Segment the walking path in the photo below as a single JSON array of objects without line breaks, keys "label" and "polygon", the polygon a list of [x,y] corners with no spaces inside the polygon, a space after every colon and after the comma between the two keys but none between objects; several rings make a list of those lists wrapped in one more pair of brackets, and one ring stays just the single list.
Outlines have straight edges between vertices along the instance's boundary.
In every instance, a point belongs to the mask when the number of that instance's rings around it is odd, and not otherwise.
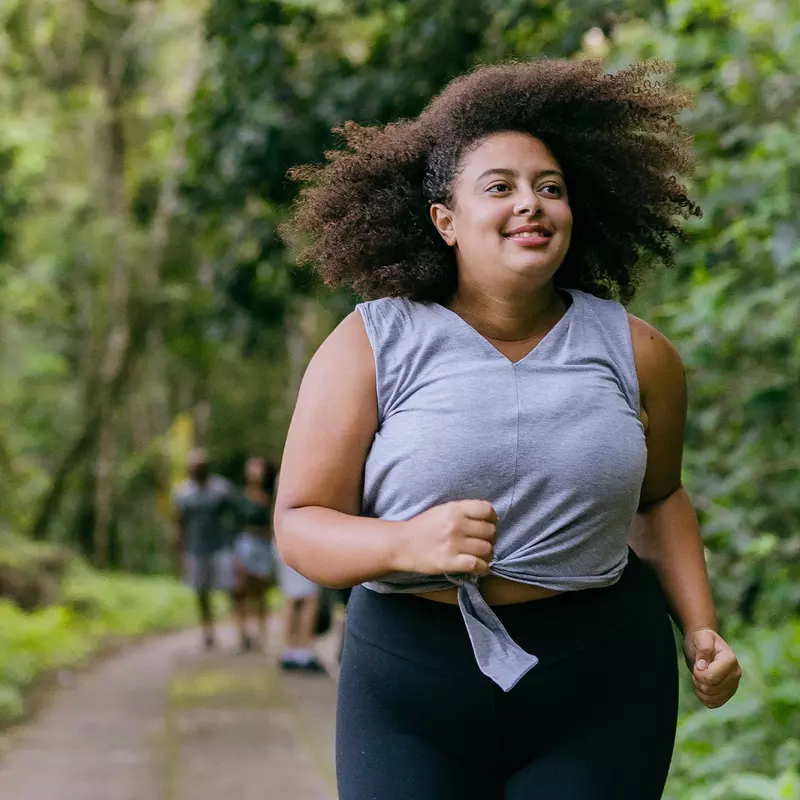
[{"label": "walking path", "polygon": [[[336,797],[333,764],[335,682],[328,676],[284,673],[275,667],[274,654],[235,654],[236,636],[229,626],[219,630],[219,650],[206,654],[199,648],[199,634],[192,630],[160,638],[129,649],[78,676],[73,686],[57,690],[33,723],[12,734],[0,753],[0,800],[217,800],[226,796],[238,800],[332,800]],[[332,663],[337,641],[335,633],[319,645],[325,662]]]}]

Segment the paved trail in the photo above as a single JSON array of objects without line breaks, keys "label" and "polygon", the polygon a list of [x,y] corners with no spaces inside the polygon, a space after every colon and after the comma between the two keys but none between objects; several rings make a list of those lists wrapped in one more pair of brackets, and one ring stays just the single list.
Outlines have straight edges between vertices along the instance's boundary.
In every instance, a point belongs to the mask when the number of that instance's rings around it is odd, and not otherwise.
[{"label": "paved trail", "polygon": [[[74,685],[57,691],[33,723],[12,735],[0,756],[0,800],[220,800],[334,800],[333,749],[335,682],[328,676],[284,674],[274,666],[274,655],[235,655],[235,635],[230,628],[222,628],[219,651],[207,654],[200,651],[197,631],[171,635],[134,647],[78,676]],[[335,650],[335,637],[320,644],[323,655]]]}]

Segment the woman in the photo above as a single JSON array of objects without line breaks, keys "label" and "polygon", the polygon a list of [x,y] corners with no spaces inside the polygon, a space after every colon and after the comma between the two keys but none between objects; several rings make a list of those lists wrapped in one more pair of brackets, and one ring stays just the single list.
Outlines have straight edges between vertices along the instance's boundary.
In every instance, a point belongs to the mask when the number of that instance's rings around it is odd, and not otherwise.
[{"label": "woman", "polygon": [[[263,458],[252,457],[245,464],[245,488],[241,502],[240,514],[246,526],[237,537],[235,543],[237,586],[235,595],[236,603],[235,607],[242,651],[246,652],[256,647],[260,649],[265,646],[267,633],[266,624],[266,592],[275,580],[275,569],[272,556],[271,533],[271,491],[274,479],[274,472]],[[248,618],[251,614],[257,620],[257,636],[251,635],[248,626]]]},{"label": "woman", "polygon": [[286,561],[316,582],[334,587],[362,584],[351,596],[339,690],[337,766],[341,800],[457,798],[650,800],[661,796],[672,752],[676,724],[677,670],[669,612],[683,633],[684,651],[697,695],[709,708],[723,705],[735,691],[741,674],[735,656],[718,633],[699,529],[680,475],[687,393],[680,358],[665,337],[607,297],[631,298],[639,267],[671,260],[670,240],[683,218],[701,213],[674,176],[689,171],[689,139],[673,119],[688,98],[649,76],[661,68],[644,64],[607,76],[599,63],[537,61],[481,68],[453,82],[416,119],[377,130],[346,126],[347,149],[329,154],[327,165],[298,171],[307,183],[290,230],[311,240],[308,252],[331,285],[350,285],[369,298],[321,346],[305,376],[286,444],[276,508],[276,538]]}]

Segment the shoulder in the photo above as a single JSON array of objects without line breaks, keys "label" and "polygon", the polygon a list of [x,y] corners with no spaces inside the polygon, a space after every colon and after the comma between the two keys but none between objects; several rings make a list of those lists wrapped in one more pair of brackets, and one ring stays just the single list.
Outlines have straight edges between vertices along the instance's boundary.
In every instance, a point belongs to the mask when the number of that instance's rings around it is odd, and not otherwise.
[{"label": "shoulder", "polygon": [[209,487],[213,492],[221,494],[228,494],[233,492],[233,485],[226,479],[218,475],[211,476],[209,483]]},{"label": "shoulder", "polygon": [[628,314],[636,368],[643,396],[665,390],[685,392],[685,376],[684,367],[678,351],[671,341],[650,324],[632,314]]},{"label": "shoulder", "polygon": [[184,503],[192,496],[194,487],[191,481],[187,480],[184,480],[173,489],[172,496],[173,503],[180,505]]},{"label": "shoulder", "polygon": [[363,315],[356,309],[347,316],[326,338],[311,358],[303,378],[302,386],[308,391],[309,387],[322,392],[331,393],[334,388],[362,384],[374,387],[375,381],[375,359]]},{"label": "shoulder", "polygon": [[361,303],[355,309],[362,319],[369,339],[374,346],[384,339],[389,338],[411,327],[420,314],[424,314],[427,306],[423,304],[400,297],[389,297]]},{"label": "shoulder", "polygon": [[309,370],[317,369],[330,363],[334,363],[344,368],[353,363],[363,365],[372,361],[371,350],[364,316],[358,308],[344,318],[322,343],[313,356],[309,365]]}]

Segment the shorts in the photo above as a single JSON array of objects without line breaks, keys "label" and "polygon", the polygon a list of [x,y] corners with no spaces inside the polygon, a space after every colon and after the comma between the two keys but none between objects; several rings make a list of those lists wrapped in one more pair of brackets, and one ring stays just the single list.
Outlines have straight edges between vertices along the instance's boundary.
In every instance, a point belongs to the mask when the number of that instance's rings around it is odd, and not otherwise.
[{"label": "shorts", "polygon": [[269,580],[274,574],[274,561],[271,543],[249,532],[243,532],[237,536],[234,545],[236,558],[241,567],[249,574],[262,580]]},{"label": "shorts", "polygon": [[209,591],[215,589],[227,591],[233,591],[236,587],[235,559],[233,551],[225,549],[206,555],[199,555],[188,553],[183,554],[183,574],[185,583],[195,591]]},{"label": "shorts", "polygon": [[321,587],[308,579],[287,565],[280,557],[277,548],[273,546],[273,551],[278,567],[278,582],[280,590],[287,600],[299,600],[319,596],[321,592]]}]

